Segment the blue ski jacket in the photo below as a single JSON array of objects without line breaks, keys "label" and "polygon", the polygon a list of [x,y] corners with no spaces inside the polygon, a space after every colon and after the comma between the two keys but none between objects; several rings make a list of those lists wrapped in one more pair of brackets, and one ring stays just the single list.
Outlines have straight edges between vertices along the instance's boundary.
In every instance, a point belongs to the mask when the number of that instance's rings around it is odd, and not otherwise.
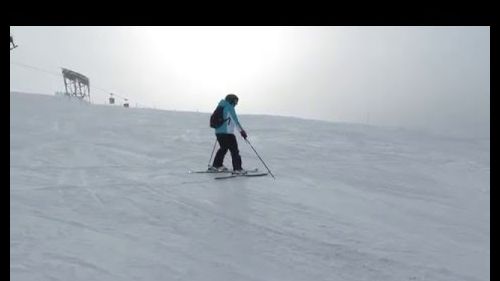
[{"label": "blue ski jacket", "polygon": [[234,106],[225,100],[221,100],[218,105],[223,107],[223,117],[225,121],[221,126],[215,129],[215,133],[218,134],[234,134],[234,127],[238,127],[240,133],[243,129],[240,123],[236,114]]}]

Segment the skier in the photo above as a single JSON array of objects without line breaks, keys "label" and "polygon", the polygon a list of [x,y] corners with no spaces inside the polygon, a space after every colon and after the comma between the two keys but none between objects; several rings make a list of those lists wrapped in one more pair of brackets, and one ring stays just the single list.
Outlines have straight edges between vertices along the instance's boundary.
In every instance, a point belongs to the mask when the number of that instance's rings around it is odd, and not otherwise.
[{"label": "skier", "polygon": [[225,99],[220,101],[218,105],[219,106],[223,107],[222,115],[224,120],[223,124],[215,129],[215,133],[220,147],[217,152],[212,165],[209,169],[211,171],[229,171],[223,164],[224,157],[229,149],[232,158],[233,174],[245,174],[246,172],[242,167],[242,161],[239,153],[237,140],[234,134],[234,128],[237,126],[242,137],[246,140],[247,136],[239,121],[235,111],[235,107],[238,103],[238,97],[233,94],[228,94]]},{"label": "skier", "polygon": [[11,50],[17,47],[17,46],[14,42],[13,38],[10,34],[10,43],[11,45],[10,50]]}]

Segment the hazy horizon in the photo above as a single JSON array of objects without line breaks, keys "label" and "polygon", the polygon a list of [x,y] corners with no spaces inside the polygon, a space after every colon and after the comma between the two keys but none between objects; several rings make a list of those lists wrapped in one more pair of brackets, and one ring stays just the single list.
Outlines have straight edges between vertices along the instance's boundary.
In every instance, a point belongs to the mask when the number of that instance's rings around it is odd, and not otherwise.
[{"label": "hazy horizon", "polygon": [[218,101],[229,93],[236,93],[241,99],[236,111],[241,114],[267,114],[332,121],[418,128],[489,137],[490,115],[490,27],[154,27],[23,27],[10,27],[14,42],[20,46],[10,52],[10,90],[50,94],[64,90],[63,78],[57,75],[63,66],[90,77],[92,102],[101,104],[106,102],[110,92],[129,99],[130,104],[160,109],[211,112]]}]

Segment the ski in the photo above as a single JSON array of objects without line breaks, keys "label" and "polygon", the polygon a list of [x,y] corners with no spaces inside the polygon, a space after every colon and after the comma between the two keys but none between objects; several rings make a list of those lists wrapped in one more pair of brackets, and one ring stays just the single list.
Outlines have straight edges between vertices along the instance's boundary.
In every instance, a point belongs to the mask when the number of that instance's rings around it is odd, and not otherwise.
[{"label": "ski", "polygon": [[222,176],[215,177],[214,179],[220,180],[222,179],[226,179],[238,177],[252,177],[265,176],[269,174],[265,172],[248,172],[245,174],[233,174]]},{"label": "ski", "polygon": [[189,173],[211,173],[215,174],[224,173],[231,173],[231,171],[230,170],[224,171],[218,171],[202,170],[190,170]]},{"label": "ski", "polygon": [[[232,173],[232,171],[231,170],[221,171],[202,170],[190,170],[189,173],[202,173],[219,174],[223,174]],[[258,168],[254,168],[256,169],[249,170],[247,171],[253,173],[258,172]]]}]

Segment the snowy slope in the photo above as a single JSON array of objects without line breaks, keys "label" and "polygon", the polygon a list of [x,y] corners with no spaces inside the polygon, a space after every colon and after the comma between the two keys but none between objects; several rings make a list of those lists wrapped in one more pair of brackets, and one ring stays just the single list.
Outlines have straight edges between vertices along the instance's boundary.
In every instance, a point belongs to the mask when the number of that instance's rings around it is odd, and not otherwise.
[{"label": "snowy slope", "polygon": [[[277,177],[244,178],[216,181],[210,174],[187,174],[188,169],[206,169],[214,143],[213,131],[208,127],[208,114],[89,105],[59,97],[10,93],[10,271],[12,280],[312,280],[489,280],[490,260],[490,144],[489,139],[459,139],[406,130],[268,116],[241,115],[240,120],[249,133],[249,140]],[[248,145],[238,136],[244,167],[265,169]],[[230,166],[230,156],[226,155],[225,165]]]}]

